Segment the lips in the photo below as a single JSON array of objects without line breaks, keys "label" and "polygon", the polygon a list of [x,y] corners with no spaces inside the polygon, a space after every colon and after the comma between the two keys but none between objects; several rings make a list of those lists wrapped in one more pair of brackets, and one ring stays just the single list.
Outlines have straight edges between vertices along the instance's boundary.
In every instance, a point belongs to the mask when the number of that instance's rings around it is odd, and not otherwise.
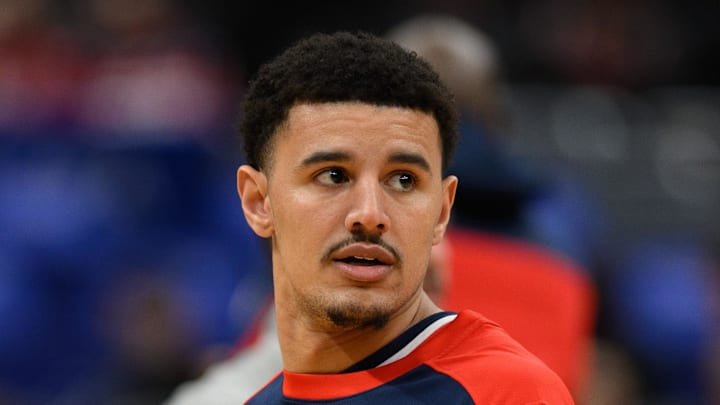
[{"label": "lips", "polygon": [[334,261],[339,261],[361,265],[391,265],[395,263],[395,259],[392,253],[379,245],[371,244],[355,243],[339,249],[331,256]]},{"label": "lips", "polygon": [[353,280],[364,282],[373,282],[381,280],[390,271],[396,260],[393,254],[379,245],[362,243],[355,243],[338,249],[331,257],[336,268],[340,269],[345,276]]}]

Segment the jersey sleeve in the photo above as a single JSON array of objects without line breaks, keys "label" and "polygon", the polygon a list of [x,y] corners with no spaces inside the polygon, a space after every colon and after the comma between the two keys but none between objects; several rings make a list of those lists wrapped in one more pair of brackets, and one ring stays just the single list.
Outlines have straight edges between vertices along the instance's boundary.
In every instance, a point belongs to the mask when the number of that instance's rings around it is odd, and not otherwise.
[{"label": "jersey sleeve", "polygon": [[500,405],[537,404],[560,405],[569,405],[574,404],[572,397],[561,379],[541,361],[531,358],[519,358],[510,354],[502,354],[470,360],[465,356],[450,357],[428,364],[432,368],[453,378],[465,388],[476,403]]}]

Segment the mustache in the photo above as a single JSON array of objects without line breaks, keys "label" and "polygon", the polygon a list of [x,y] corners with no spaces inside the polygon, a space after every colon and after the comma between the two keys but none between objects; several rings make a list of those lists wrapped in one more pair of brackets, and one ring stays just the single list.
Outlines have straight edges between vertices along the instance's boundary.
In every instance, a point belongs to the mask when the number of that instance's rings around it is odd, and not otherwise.
[{"label": "mustache", "polygon": [[357,232],[345,239],[334,244],[329,247],[323,257],[323,261],[330,261],[333,254],[337,251],[345,247],[355,243],[368,243],[377,245],[388,251],[393,257],[395,261],[395,265],[398,266],[402,264],[402,258],[398,251],[394,247],[383,240],[379,234]]}]

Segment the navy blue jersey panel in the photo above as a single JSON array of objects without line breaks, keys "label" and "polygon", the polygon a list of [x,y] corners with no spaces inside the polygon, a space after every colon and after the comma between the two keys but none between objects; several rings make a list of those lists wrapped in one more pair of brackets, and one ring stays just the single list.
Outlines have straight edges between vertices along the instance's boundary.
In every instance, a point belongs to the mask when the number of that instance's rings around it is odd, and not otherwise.
[{"label": "navy blue jersey panel", "polygon": [[246,404],[278,404],[287,403],[282,401],[282,391],[283,375],[281,374],[275,378],[259,392],[256,395],[246,402]]}]

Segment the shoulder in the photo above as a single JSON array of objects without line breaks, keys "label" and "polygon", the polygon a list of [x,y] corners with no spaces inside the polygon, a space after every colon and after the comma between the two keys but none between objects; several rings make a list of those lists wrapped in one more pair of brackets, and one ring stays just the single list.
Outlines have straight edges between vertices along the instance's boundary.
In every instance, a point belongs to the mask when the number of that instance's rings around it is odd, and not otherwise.
[{"label": "shoulder", "polygon": [[447,335],[441,338],[446,342],[446,350],[427,363],[430,367],[454,379],[468,391],[476,403],[489,403],[510,404],[522,403],[573,404],[572,399],[562,380],[547,366],[508,335],[500,326],[472,311],[464,311],[459,314],[458,318],[442,332]]}]

